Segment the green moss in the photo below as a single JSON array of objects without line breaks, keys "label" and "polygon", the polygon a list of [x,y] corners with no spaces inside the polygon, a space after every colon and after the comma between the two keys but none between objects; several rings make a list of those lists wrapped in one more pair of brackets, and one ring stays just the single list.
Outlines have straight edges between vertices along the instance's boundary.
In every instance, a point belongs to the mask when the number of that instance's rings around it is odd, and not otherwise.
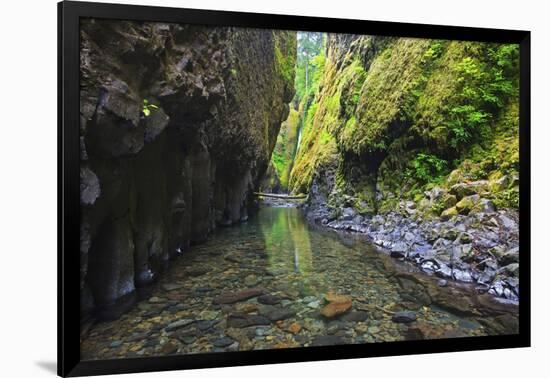
[{"label": "green moss", "polygon": [[[511,178],[508,186],[492,185],[493,190],[488,195],[497,206],[517,207],[516,178],[519,166],[518,131],[518,46],[476,42],[429,40],[405,38],[384,38],[363,36],[353,41],[345,51],[329,51],[323,66],[317,92],[314,96],[302,99],[302,140],[289,180],[289,186],[296,191],[307,191],[315,174],[329,167],[337,169],[336,195],[351,197],[355,208],[388,211],[403,199],[422,201],[424,191],[437,185],[447,190],[453,184],[505,176]],[[438,215],[448,209],[454,209],[454,203],[440,202],[428,205],[428,211]],[[377,202],[374,187],[378,187],[382,198]]]},{"label": "green moss", "polygon": [[429,45],[429,41],[403,38],[389,44],[383,52],[374,58],[367,73],[361,76],[364,82],[359,91],[351,95],[352,100],[357,96],[357,102],[354,114],[360,126],[352,129],[342,128],[334,130],[336,136],[342,149],[358,154],[371,153],[387,149],[393,136],[390,129],[399,125],[394,121],[398,121],[405,116],[403,105],[405,99],[416,86],[415,78],[421,74],[421,58]]},{"label": "green moss", "polygon": [[288,83],[294,83],[295,75],[296,51],[295,44],[287,42],[284,37],[282,37],[280,32],[274,32],[274,51],[276,67],[280,71],[282,75]]},{"label": "green moss", "polygon": [[288,181],[293,164],[297,146],[297,142],[299,123],[300,119],[298,111],[294,109],[290,109],[288,118],[282,124],[272,156],[272,162],[275,168],[280,181],[280,186],[283,191],[288,191]]}]

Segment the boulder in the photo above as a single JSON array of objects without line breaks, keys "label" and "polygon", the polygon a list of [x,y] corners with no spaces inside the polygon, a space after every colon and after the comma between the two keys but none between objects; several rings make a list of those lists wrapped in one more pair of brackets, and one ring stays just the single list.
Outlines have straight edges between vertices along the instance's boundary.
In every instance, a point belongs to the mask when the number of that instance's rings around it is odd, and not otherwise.
[{"label": "boulder", "polygon": [[440,216],[442,220],[448,220],[458,215],[458,211],[456,207],[454,206],[452,207],[447,209],[442,212]]},{"label": "boulder", "polygon": [[456,204],[456,208],[458,212],[458,213],[466,215],[471,211],[479,200],[479,195],[474,194],[474,195],[464,197]]}]

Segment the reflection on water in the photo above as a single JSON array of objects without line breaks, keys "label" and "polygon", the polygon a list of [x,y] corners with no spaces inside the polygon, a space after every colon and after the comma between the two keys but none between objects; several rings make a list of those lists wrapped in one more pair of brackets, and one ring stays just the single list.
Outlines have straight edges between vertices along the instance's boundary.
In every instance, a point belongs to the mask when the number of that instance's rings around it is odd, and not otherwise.
[{"label": "reflection on water", "polygon": [[259,224],[265,241],[265,249],[268,255],[269,265],[283,270],[292,269],[295,273],[300,273],[305,280],[313,269],[312,252],[307,224],[301,216],[297,208],[279,208],[269,207],[262,210],[259,215],[251,224],[253,228],[256,223]]},{"label": "reflection on water", "polygon": [[[152,289],[151,295],[118,321],[96,324],[82,345],[83,358],[107,358],[279,348],[304,347],[329,344],[386,342],[399,340],[440,338],[517,333],[517,308],[496,303],[489,295],[477,295],[472,286],[459,286],[450,282],[446,287],[439,287],[437,278],[418,273],[413,266],[399,263],[374,247],[359,235],[348,235],[320,229],[308,224],[297,208],[265,207],[247,223],[219,230],[204,244],[196,247],[172,264],[171,268]],[[351,307],[342,314],[322,313],[326,294],[331,292],[350,301]]]}]

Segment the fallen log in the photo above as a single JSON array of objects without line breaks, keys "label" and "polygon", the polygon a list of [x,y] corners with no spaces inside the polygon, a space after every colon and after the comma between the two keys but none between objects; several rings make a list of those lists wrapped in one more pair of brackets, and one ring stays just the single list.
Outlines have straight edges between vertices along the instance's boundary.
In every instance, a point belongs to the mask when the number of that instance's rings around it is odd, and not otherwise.
[{"label": "fallen log", "polygon": [[295,199],[304,199],[308,197],[305,195],[294,195],[296,196],[284,195],[280,194],[266,193],[254,192],[254,195],[266,197],[282,199],[286,199],[290,200]]}]

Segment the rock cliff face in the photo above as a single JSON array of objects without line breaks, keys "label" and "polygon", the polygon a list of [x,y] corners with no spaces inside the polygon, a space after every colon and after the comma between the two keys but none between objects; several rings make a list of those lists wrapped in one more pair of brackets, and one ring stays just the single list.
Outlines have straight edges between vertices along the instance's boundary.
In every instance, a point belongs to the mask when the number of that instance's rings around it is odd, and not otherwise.
[{"label": "rock cliff face", "polygon": [[295,48],[295,35],[290,32],[152,23],[117,22],[86,20],[81,25],[81,185],[81,307],[83,317],[93,312],[102,317],[114,317],[132,300],[137,288],[146,286],[179,254],[183,254],[194,243],[202,243],[216,227],[246,220],[254,205],[252,195],[269,163],[281,123],[287,118],[293,91]]},{"label": "rock cliff face", "polygon": [[[394,256],[415,261],[427,271],[436,271],[444,277],[477,282],[493,292],[510,299],[517,299],[517,282],[518,240],[517,213],[519,193],[518,103],[519,47],[515,45],[349,35],[328,35],[322,77],[313,100],[303,112],[302,138],[288,183],[293,192],[309,192],[308,211],[311,218],[335,228],[350,229],[369,233],[377,243],[393,251]],[[461,230],[445,236],[448,229]],[[499,259],[505,254],[512,259]]]},{"label": "rock cliff face", "polygon": [[294,159],[299,142],[299,130],[300,124],[299,111],[291,108],[288,117],[282,124],[278,135],[276,144],[271,157],[271,161],[269,167],[264,176],[261,183],[261,190],[265,192],[288,192],[288,182]]}]

